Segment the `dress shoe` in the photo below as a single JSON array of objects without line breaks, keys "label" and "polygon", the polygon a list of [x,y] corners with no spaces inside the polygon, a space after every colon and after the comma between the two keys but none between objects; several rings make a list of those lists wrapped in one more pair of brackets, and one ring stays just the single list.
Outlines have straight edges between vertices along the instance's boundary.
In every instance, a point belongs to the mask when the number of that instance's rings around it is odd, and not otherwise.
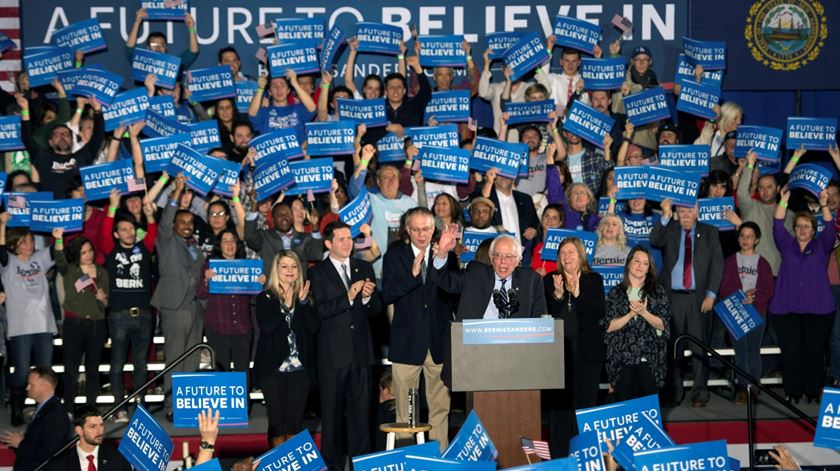
[{"label": "dress shoe", "polygon": [[799,396],[793,397],[795,396],[786,396],[785,400],[790,403],[794,405],[798,405],[800,401],[800,397]]},{"label": "dress shoe", "polygon": [[737,391],[735,400],[735,404],[738,405],[745,405],[749,402],[748,401],[747,391],[742,389]]},{"label": "dress shoe", "polygon": [[692,403],[692,407],[697,408],[701,408],[706,407],[706,405],[708,401],[706,400],[693,400]]},{"label": "dress shoe", "polygon": [[819,397],[815,395],[806,395],[806,399],[807,404],[811,405],[813,404],[817,404],[821,401],[819,401]]}]

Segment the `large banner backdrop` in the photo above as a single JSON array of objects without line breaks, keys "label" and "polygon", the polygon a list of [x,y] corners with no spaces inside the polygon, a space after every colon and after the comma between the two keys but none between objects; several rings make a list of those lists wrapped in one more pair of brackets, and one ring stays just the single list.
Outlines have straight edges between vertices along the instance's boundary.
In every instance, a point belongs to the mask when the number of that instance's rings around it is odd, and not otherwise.
[{"label": "large banner backdrop", "polygon": [[[504,0],[486,0],[478,3],[467,0],[440,0],[426,6],[413,0],[387,0],[349,4],[334,0],[315,2],[291,0],[280,3],[272,0],[245,0],[234,2],[211,0],[189,0],[190,11],[195,18],[201,52],[192,69],[217,65],[217,50],[229,45],[235,46],[241,56],[243,74],[257,76],[256,50],[273,44],[271,37],[259,39],[254,28],[280,18],[323,16],[327,21],[327,29],[337,24],[349,38],[354,35],[357,21],[380,22],[401,27],[406,40],[410,39],[413,26],[419,35],[462,35],[473,44],[473,57],[480,68],[488,33],[505,31],[538,32],[542,38],[552,33],[555,16],[559,14],[586,20],[601,25],[606,43],[617,39],[620,33],[610,22],[616,13],[625,16],[634,23],[633,36],[623,43],[623,55],[628,59],[633,47],[642,43],[651,48],[660,80],[669,81],[673,76],[682,36],[686,35],[688,4],[681,0],[595,0],[579,6],[572,2],[512,2]],[[129,62],[122,46],[134,20],[139,1],[89,0],[70,2],[63,0],[21,1],[23,46],[41,46],[49,43],[54,32],[69,24],[93,17],[99,19],[109,49],[86,57],[86,65],[100,64],[117,73],[130,77]],[[187,47],[186,29],[182,22],[144,22],[139,40],[143,47],[149,31],[163,31],[167,36],[170,54],[178,54]],[[371,72],[383,76],[396,70],[396,60],[392,57],[360,53],[355,76],[360,78]],[[345,48],[337,59],[338,73],[343,73],[347,53]],[[554,63],[559,65],[560,53],[554,53]],[[455,72],[463,77],[463,68]],[[498,62],[493,68],[502,69]]]}]

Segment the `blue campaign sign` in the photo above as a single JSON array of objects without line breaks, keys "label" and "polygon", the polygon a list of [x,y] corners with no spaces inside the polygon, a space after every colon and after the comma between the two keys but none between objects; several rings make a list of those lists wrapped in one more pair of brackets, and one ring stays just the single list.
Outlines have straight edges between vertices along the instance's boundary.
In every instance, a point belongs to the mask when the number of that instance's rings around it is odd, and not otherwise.
[{"label": "blue campaign sign", "polygon": [[417,471],[495,471],[497,466],[495,462],[491,461],[460,461],[449,459],[437,458],[407,454],[405,457],[405,469]]},{"label": "blue campaign sign", "polygon": [[661,469],[677,469],[715,471],[730,471],[726,440],[717,440],[719,441],[701,442],[641,451],[634,453],[634,460],[636,471],[655,471]]},{"label": "blue campaign sign", "polygon": [[427,443],[398,448],[392,450],[357,456],[352,458],[353,467],[354,471],[379,471],[389,469],[405,469],[406,455],[421,456],[436,458],[440,457],[439,444],[436,440]]},{"label": "blue campaign sign", "polygon": [[585,20],[561,15],[557,15],[555,19],[553,33],[556,38],[556,45],[579,50],[589,54],[594,54],[594,48],[601,40],[601,29],[597,24],[593,24]]},{"label": "blue campaign sign", "polygon": [[95,98],[104,105],[110,104],[119,90],[123,80],[122,76],[104,70],[87,68],[80,71],[75,77],[75,82],[73,85],[73,95]]},{"label": "blue campaign sign", "polygon": [[114,130],[121,126],[133,124],[142,121],[146,120],[147,113],[150,99],[145,88],[138,88],[120,93],[115,96],[109,105],[103,107],[103,118],[105,122],[105,130],[110,131]]},{"label": "blue campaign sign", "polygon": [[556,108],[555,101],[552,99],[538,101],[517,103],[511,102],[505,103],[504,112],[509,115],[507,125],[513,125],[526,123],[549,122],[549,113],[553,112]]},{"label": "blue campaign sign", "polygon": [[648,166],[621,166],[614,168],[614,179],[616,187],[618,188],[617,199],[625,200],[645,197],[647,188]]},{"label": "blue campaign sign", "polygon": [[351,226],[351,234],[353,238],[359,235],[361,226],[370,222],[372,215],[371,205],[367,190],[363,189],[356,197],[339,210],[339,219]]},{"label": "blue campaign sign", "polygon": [[172,156],[179,145],[190,146],[190,137],[188,133],[174,134],[176,135],[144,139],[140,140],[141,152],[144,159],[144,168],[147,173],[154,173],[163,171],[169,166]]},{"label": "blue campaign sign", "polygon": [[593,271],[594,271],[602,276],[605,295],[606,293],[607,295],[612,288],[619,285],[624,279],[624,266],[604,266],[596,265],[592,267]]},{"label": "blue campaign sign", "polygon": [[439,36],[423,36],[419,38],[421,44],[421,48],[419,54],[419,60],[422,67],[464,67],[467,65],[466,54],[462,46],[464,39],[463,35],[441,35]]},{"label": "blue campaign sign", "polygon": [[495,232],[486,232],[464,231],[461,242],[463,250],[460,256],[460,261],[464,263],[468,263],[474,260],[474,257],[478,247],[484,240],[496,238],[499,234]]},{"label": "blue campaign sign", "polygon": [[315,158],[317,159],[301,160],[288,163],[294,177],[295,185],[286,191],[286,195],[298,195],[307,194],[310,190],[314,193],[321,193],[330,192],[332,181],[334,177],[334,163],[332,159],[328,158]]},{"label": "blue campaign sign", "polygon": [[253,138],[248,145],[256,150],[256,154],[254,161],[257,166],[261,165],[261,162],[269,157],[277,156],[286,160],[300,157],[302,153],[294,128],[280,128]]},{"label": "blue campaign sign", "polygon": [[581,433],[594,431],[598,433],[600,443],[604,444],[608,438],[614,445],[633,432],[634,427],[638,426],[643,419],[643,413],[658,425],[662,425],[658,395],[649,395],[637,399],[584,409],[575,410],[578,428]]},{"label": "blue campaign sign", "polygon": [[663,145],[659,147],[659,164],[664,167],[681,172],[694,173],[704,176],[709,174],[710,146],[706,145],[680,144],[682,145]]},{"label": "blue campaign sign", "polygon": [[639,126],[664,119],[670,118],[670,112],[664,90],[660,87],[656,87],[624,97],[624,101],[627,117],[634,126]]},{"label": "blue campaign sign", "polygon": [[439,148],[431,146],[425,146],[419,151],[418,158],[420,158],[422,174],[424,179],[455,183],[467,183],[469,179],[469,165],[471,153],[468,149],[452,148]]},{"label": "blue campaign sign", "polygon": [[214,193],[228,197],[234,197],[231,187],[232,187],[239,182],[239,176],[242,168],[240,163],[235,162],[213,157],[211,157],[213,164],[219,171],[219,178],[213,188]]},{"label": "blue campaign sign", "polygon": [[277,153],[265,158],[262,162],[255,170],[253,176],[254,188],[256,192],[258,200],[262,201],[282,191],[295,184],[294,177],[290,168],[287,160]]},{"label": "blue campaign sign", "polygon": [[823,390],[818,421],[813,443],[815,447],[827,448],[836,450],[840,449],[840,389],[828,387],[825,387]]},{"label": "blue campaign sign", "polygon": [[411,143],[420,150],[425,146],[429,146],[441,148],[459,148],[459,136],[456,124],[447,124],[445,125],[423,127],[410,127],[405,130],[405,136],[411,139]]},{"label": "blue campaign sign", "polygon": [[91,18],[86,20],[80,21],[69,25],[53,33],[52,40],[55,45],[68,47],[76,51],[81,51],[85,54],[107,48],[102,32],[100,21],[96,18]]},{"label": "blue campaign sign", "polygon": [[731,231],[737,228],[725,219],[724,214],[725,210],[734,210],[734,197],[730,196],[728,197],[708,198],[698,199],[698,206],[699,210],[698,217],[698,221],[706,223],[715,226],[721,231]]},{"label": "blue campaign sign", "polygon": [[73,91],[74,87],[80,76],[84,71],[86,69],[70,69],[58,73],[57,76],[59,80],[64,88],[67,95],[70,96],[74,94]]},{"label": "blue campaign sign", "polygon": [[752,304],[742,304],[746,294],[741,290],[739,290],[717,303],[714,308],[715,312],[735,340],[739,340],[744,336],[765,322],[761,316]]},{"label": "blue campaign sign", "polygon": [[383,137],[376,144],[379,155],[379,163],[403,161],[406,157],[405,150],[405,139],[400,137],[394,133],[390,132]]},{"label": "blue campaign sign", "polygon": [[[606,214],[608,210],[610,197],[600,197],[598,201],[598,213],[601,215]],[[615,204],[615,209],[613,210],[617,213],[623,212],[625,207],[625,203],[621,201],[617,201]],[[619,168],[618,166],[614,168]]]},{"label": "blue campaign sign", "polygon": [[782,136],[784,132],[782,129],[760,126],[740,125],[737,129],[737,135],[734,153],[736,157],[745,157],[751,149],[759,159],[774,162],[778,161],[780,153]]},{"label": "blue campaign sign", "polygon": [[601,112],[579,100],[575,100],[571,107],[563,125],[563,129],[572,133],[589,142],[598,147],[603,149],[603,137],[610,133],[615,123],[614,119],[608,115]]},{"label": "blue campaign sign", "polygon": [[5,116],[0,118],[0,151],[16,150],[25,148],[24,147],[21,136],[21,116]]},{"label": "blue campaign sign", "polygon": [[[197,372],[195,373],[172,373],[173,424],[175,428],[196,428],[198,424],[198,416],[200,412],[209,409],[220,412],[219,427],[248,427],[248,392],[245,372]],[[238,262],[231,260],[210,260],[210,269],[216,270],[219,277],[218,265],[214,267],[214,262]],[[257,262],[260,266],[258,270],[262,271],[262,260],[246,260],[250,262]],[[259,290],[263,289],[261,284]]]},{"label": "blue campaign sign", "polygon": [[174,99],[172,95],[160,95],[158,96],[153,96],[148,98],[149,104],[149,110],[159,114],[165,118],[176,118],[176,113]]},{"label": "blue campaign sign", "polygon": [[52,200],[53,196],[52,192],[13,192],[3,194],[3,203],[5,211],[9,213],[11,217],[7,225],[9,227],[28,227],[31,222],[31,210],[30,206],[32,201],[45,201]]},{"label": "blue campaign sign", "polygon": [[247,113],[248,109],[253,98],[257,91],[258,85],[257,81],[246,80],[234,82],[234,89],[236,101],[236,106],[239,113]]},{"label": "blue campaign sign", "polygon": [[485,38],[487,44],[487,48],[492,51],[489,57],[492,60],[502,59],[506,51],[520,40],[524,36],[525,32],[497,32],[487,34]]},{"label": "blue campaign sign", "polygon": [[600,470],[605,469],[601,447],[597,433],[593,431],[579,434],[571,439],[569,445],[569,456],[575,458],[577,462],[577,470],[581,471]]},{"label": "blue campaign sign", "polygon": [[688,80],[683,81],[676,109],[692,115],[707,119],[714,119],[716,116],[715,108],[720,99],[721,89],[716,87]]},{"label": "blue campaign sign", "polygon": [[820,191],[826,189],[833,176],[832,172],[826,168],[817,164],[810,163],[797,165],[791,173],[788,183],[789,189],[802,188],[816,196],[819,196]]},{"label": "blue campaign sign", "polygon": [[80,168],[80,172],[85,193],[85,196],[88,201],[92,201],[109,198],[110,190],[117,189],[123,194],[128,193],[127,178],[134,178],[134,172],[132,160],[118,160],[113,162],[89,166]]},{"label": "blue campaign sign", "polygon": [[694,206],[697,200],[700,184],[700,174],[686,173],[670,169],[660,166],[650,166],[648,169],[648,185],[645,197],[649,200],[662,202],[665,198],[670,198],[675,205],[682,206]]},{"label": "blue campaign sign", "polygon": [[30,229],[34,232],[44,232],[48,233],[56,228],[60,228],[67,232],[81,231],[83,227],[85,211],[84,206],[84,199],[64,199],[55,201],[49,200],[45,201],[37,200],[29,200],[30,218]]},{"label": "blue campaign sign", "polygon": [[427,122],[433,117],[437,122],[467,122],[470,116],[471,104],[470,90],[453,90],[449,91],[432,92],[432,97],[425,109],[425,118]]},{"label": "blue campaign sign", "polygon": [[184,21],[184,15],[188,12],[189,0],[177,0],[173,1],[167,0],[141,0],[140,6],[146,10],[148,20],[167,20]]},{"label": "blue campaign sign", "polygon": [[194,471],[222,471],[222,469],[218,458],[215,458],[210,461],[190,468]]},{"label": "blue campaign sign", "polygon": [[172,155],[167,171],[171,175],[177,175],[181,172],[186,178],[186,185],[202,196],[206,195],[211,192],[219,177],[220,169],[215,163],[217,159],[212,158],[191,147],[179,144]]},{"label": "blue campaign sign", "polygon": [[612,90],[619,89],[625,80],[626,64],[626,60],[620,56],[615,58],[600,59],[592,58],[584,58],[581,60],[580,73],[587,90]]},{"label": "blue campaign sign", "polygon": [[364,124],[368,127],[380,127],[385,126],[389,123],[386,116],[385,101],[383,97],[376,99],[361,100],[347,99],[337,99],[338,115],[340,119],[352,120],[358,124]]},{"label": "blue campaign sign", "polygon": [[335,60],[335,58],[345,41],[345,36],[341,28],[335,24],[325,36],[319,57],[319,64],[322,71],[326,71],[330,70]]},{"label": "blue campaign sign", "polygon": [[255,471],[293,470],[298,471],[322,471],[326,469],[326,465],[308,430],[304,430],[282,444],[258,457],[254,461],[260,462]]},{"label": "blue campaign sign", "polygon": [[157,423],[151,415],[143,406],[138,404],[117,449],[133,467],[140,471],[164,471],[171,457],[173,446],[173,442],[162,427]]},{"label": "blue campaign sign", "polygon": [[726,59],[727,51],[725,41],[701,41],[683,37],[683,52],[687,61],[691,66],[700,65],[706,70],[721,70],[726,68]]},{"label": "blue campaign sign", "polygon": [[403,29],[400,27],[381,23],[365,22],[359,22],[356,26],[356,30],[355,37],[358,41],[358,52],[376,53],[396,56],[399,54],[400,44],[403,40]]},{"label": "blue campaign sign", "polygon": [[488,138],[478,137],[475,141],[472,157],[470,160],[470,168],[480,172],[484,172],[496,167],[499,171],[499,175],[514,179],[518,176],[519,170],[519,162],[528,155],[528,148],[526,144],[510,143]]},{"label": "blue campaign sign", "polygon": [[180,123],[174,117],[167,118],[149,109],[146,113],[145,125],[142,132],[151,137],[156,137],[169,136],[184,133],[190,134],[190,128]]},{"label": "blue campaign sign", "polygon": [[567,457],[569,458],[556,459],[515,467],[505,468],[506,471],[578,471],[578,464],[576,459],[572,457]]},{"label": "blue campaign sign", "polygon": [[796,149],[803,145],[805,149],[816,150],[827,150],[833,146],[837,145],[836,141],[837,127],[838,122],[837,118],[790,117],[789,116],[787,121],[786,142],[786,148],[792,150]]},{"label": "blue campaign sign", "polygon": [[140,48],[135,48],[132,60],[132,78],[136,81],[143,82],[148,74],[152,74],[157,77],[156,86],[169,89],[173,89],[177,80],[181,60],[179,56],[170,55]]},{"label": "blue campaign sign", "polygon": [[313,156],[318,156],[325,155],[330,156],[352,154],[355,152],[354,145],[356,134],[356,127],[354,121],[344,120],[339,121],[317,122],[313,122],[305,123],[305,133],[307,145],[307,154]]},{"label": "blue campaign sign", "polygon": [[579,230],[561,229],[549,229],[546,234],[541,254],[541,259],[556,261],[558,257],[558,251],[560,243],[567,238],[578,238],[582,243],[586,252],[589,264],[592,264],[597,243],[597,234],[593,232]]},{"label": "blue campaign sign", "polygon": [[542,38],[535,32],[529,32],[516,43],[505,51],[503,56],[503,60],[505,67],[510,67],[513,71],[511,80],[517,80],[532,70],[546,62],[550,61],[551,57],[546,49]]},{"label": "blue campaign sign", "polygon": [[316,42],[320,42],[324,39],[325,25],[325,20],[322,16],[312,18],[281,18],[274,20],[274,30],[275,36],[280,44],[303,41]]},{"label": "blue campaign sign", "polygon": [[269,69],[272,77],[281,77],[285,76],[287,70],[292,70],[299,74],[304,74],[314,72],[320,70],[319,59],[317,48],[317,42],[313,41],[303,41],[301,42],[293,42],[283,43],[273,46],[267,48]]},{"label": "blue campaign sign", "polygon": [[226,65],[212,67],[199,69],[188,71],[187,77],[188,87],[191,92],[191,100],[197,102],[201,102],[236,96],[234,80],[230,66]]},{"label": "blue campaign sign", "polygon": [[206,152],[215,147],[221,147],[221,138],[217,120],[208,120],[188,125],[191,142],[191,147],[199,151]]},{"label": "blue campaign sign", "polygon": [[31,48],[27,48],[24,54],[23,59],[30,87],[36,87],[49,84],[60,72],[74,69],[74,54],[72,49],[68,47],[47,47],[43,49],[38,49],[34,52],[30,53]]},{"label": "blue campaign sign", "polygon": [[5,188],[8,176],[6,172],[0,172],[0,196],[5,192]]},{"label": "blue campaign sign", "polygon": [[475,411],[473,410],[467,418],[458,433],[443,454],[441,458],[459,461],[495,461],[499,453]]},{"label": "blue campaign sign", "polygon": [[642,418],[625,438],[615,445],[613,456],[620,465],[626,470],[631,471],[635,471],[634,453],[645,450],[674,446],[675,444],[659,424],[652,420],[644,413],[642,413]]},{"label": "blue campaign sign", "polygon": [[[676,71],[675,70],[674,83],[681,84],[687,80],[693,81],[695,79],[694,74],[695,66],[689,63],[684,54],[679,54]],[[724,70],[705,70],[705,68],[701,78],[701,83],[719,88],[721,88],[724,74]]]},{"label": "blue campaign sign", "polygon": [[526,344],[555,343],[554,318],[531,318],[529,319],[464,319],[463,324],[463,345],[516,344]]}]

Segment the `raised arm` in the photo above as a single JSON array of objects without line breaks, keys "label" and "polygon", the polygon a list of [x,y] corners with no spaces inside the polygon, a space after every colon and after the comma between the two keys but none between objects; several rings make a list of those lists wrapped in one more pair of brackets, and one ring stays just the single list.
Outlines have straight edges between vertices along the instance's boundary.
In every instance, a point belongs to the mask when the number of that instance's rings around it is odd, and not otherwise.
[{"label": "raised arm", "polygon": [[286,76],[296,93],[297,97],[305,108],[311,113],[316,111],[317,106],[312,98],[300,85],[298,81],[296,72],[289,68],[286,72]]},{"label": "raised arm", "polygon": [[248,111],[248,115],[251,117],[256,117],[262,105],[263,95],[265,88],[267,84],[267,78],[261,75],[258,79],[258,86],[249,106]]},{"label": "raised arm", "polygon": [[347,41],[349,51],[345,69],[344,77],[345,85],[354,95],[359,93],[354,81],[354,72],[356,57],[358,53],[357,49],[358,47],[358,39],[354,37]]},{"label": "raised arm", "polygon": [[329,90],[334,75],[328,71],[323,71],[321,75],[322,76],[321,87],[321,91],[319,94],[317,106],[317,113],[316,120],[320,122],[324,122],[328,120],[329,94],[330,96]]}]

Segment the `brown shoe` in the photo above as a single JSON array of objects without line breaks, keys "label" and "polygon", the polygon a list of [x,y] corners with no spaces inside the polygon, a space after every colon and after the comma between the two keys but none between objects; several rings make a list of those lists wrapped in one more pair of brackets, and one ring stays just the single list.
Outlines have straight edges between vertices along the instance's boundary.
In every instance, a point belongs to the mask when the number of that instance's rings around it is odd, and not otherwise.
[{"label": "brown shoe", "polygon": [[705,407],[708,401],[702,400],[696,400],[692,401],[692,407],[697,408],[701,408]]},{"label": "brown shoe", "polygon": [[736,395],[735,402],[736,405],[746,405],[748,402],[747,391],[742,389],[738,390]]}]

